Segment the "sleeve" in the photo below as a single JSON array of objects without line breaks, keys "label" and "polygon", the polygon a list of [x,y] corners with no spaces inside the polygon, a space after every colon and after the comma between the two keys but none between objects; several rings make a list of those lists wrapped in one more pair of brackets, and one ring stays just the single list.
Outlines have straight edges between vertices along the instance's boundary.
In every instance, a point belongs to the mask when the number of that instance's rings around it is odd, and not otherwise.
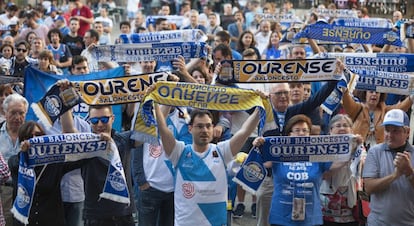
[{"label": "sleeve", "polygon": [[365,178],[379,178],[380,173],[379,170],[379,165],[378,160],[376,154],[377,150],[371,148],[368,152],[367,156],[364,163],[362,177]]},{"label": "sleeve", "polygon": [[226,165],[232,160],[233,160],[233,156],[234,157],[231,151],[230,144],[229,140],[225,140],[227,141],[220,142],[217,144],[217,148],[219,152],[220,152],[223,157],[223,159]]},{"label": "sleeve", "polygon": [[299,104],[294,105],[289,108],[289,110],[292,115],[301,114],[305,114],[320,106],[332,92],[335,88],[338,82],[339,81],[329,81],[321,87],[321,89],[313,95],[306,101]]},{"label": "sleeve", "polygon": [[72,58],[73,57],[68,46],[66,44],[62,44],[65,46],[65,54],[67,58]]},{"label": "sleeve", "polygon": [[174,166],[176,166],[183,151],[185,147],[185,143],[181,141],[176,141],[176,144],[173,150],[169,156],[167,154],[167,158],[170,159],[170,160]]}]

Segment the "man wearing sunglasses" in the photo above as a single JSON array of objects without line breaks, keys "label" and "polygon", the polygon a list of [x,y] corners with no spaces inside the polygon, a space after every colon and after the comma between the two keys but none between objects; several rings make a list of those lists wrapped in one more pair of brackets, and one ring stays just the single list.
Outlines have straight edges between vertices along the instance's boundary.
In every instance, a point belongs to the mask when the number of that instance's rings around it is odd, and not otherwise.
[{"label": "man wearing sunglasses", "polygon": [[[130,139],[131,131],[118,133],[112,127],[115,117],[110,105],[105,106],[89,106],[89,121],[92,132],[99,134],[106,134],[112,137],[117,146],[124,170],[127,182],[128,189],[130,193],[130,205],[120,203],[99,197],[105,182],[107,172],[110,162],[102,158],[93,158],[89,160],[87,164],[83,165],[81,169],[85,187],[85,197],[83,213],[84,225],[87,226],[108,225],[129,226],[134,226],[134,221],[132,215],[135,208],[133,197],[134,197],[132,188],[131,171],[131,150],[134,146],[134,142]],[[61,117],[63,133],[72,133],[77,131],[74,126],[72,114],[70,110]]]},{"label": "man wearing sunglasses", "polygon": [[13,76],[18,77],[24,77],[24,71],[25,67],[29,65],[29,63],[27,60],[28,52],[30,48],[30,45],[25,41],[19,41],[15,46],[15,57],[11,66],[11,67],[10,71]]}]

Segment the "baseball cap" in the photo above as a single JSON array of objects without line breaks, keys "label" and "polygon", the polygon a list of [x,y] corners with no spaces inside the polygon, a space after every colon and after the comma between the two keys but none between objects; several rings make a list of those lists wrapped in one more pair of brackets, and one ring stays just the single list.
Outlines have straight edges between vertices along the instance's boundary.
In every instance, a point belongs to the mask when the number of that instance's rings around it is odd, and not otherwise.
[{"label": "baseball cap", "polygon": [[390,125],[402,127],[405,126],[409,126],[409,119],[407,114],[403,111],[399,109],[392,109],[386,113],[382,124],[383,126]]}]

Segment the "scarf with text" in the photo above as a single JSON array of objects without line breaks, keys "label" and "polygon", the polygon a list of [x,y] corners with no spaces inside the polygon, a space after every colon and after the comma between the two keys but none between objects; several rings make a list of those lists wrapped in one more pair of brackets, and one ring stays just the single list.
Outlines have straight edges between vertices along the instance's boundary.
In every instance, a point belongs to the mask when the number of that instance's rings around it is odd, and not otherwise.
[{"label": "scarf with text", "polygon": [[52,125],[54,121],[60,117],[64,113],[81,102],[85,103],[88,105],[113,105],[138,102],[143,98],[146,88],[158,81],[165,81],[168,77],[168,73],[157,73],[122,77],[85,81],[73,81],[72,86],[74,87],[61,92],[57,85],[54,85],[38,103],[33,103],[31,106],[37,117],[48,125]]},{"label": "scarf with text", "polygon": [[351,152],[357,147],[352,135],[325,135],[317,136],[295,137],[285,136],[269,137],[265,137],[265,142],[262,146],[253,148],[250,152],[246,160],[242,165],[234,180],[243,187],[255,194],[257,190],[263,181],[266,173],[263,163],[267,161],[278,162],[318,162],[349,161],[354,153]]},{"label": "scarf with text", "polygon": [[384,19],[367,19],[345,18],[335,20],[333,24],[329,24],[319,21],[314,24],[309,25],[295,35],[295,39],[304,38],[309,38],[318,40],[322,40],[339,42],[352,43],[369,44],[382,45],[387,44],[397,46],[402,46],[402,43],[399,32],[394,31],[390,22]]},{"label": "scarf with text", "polygon": [[156,131],[156,121],[152,111],[153,106],[153,102],[165,105],[176,106],[184,106],[209,110],[214,110],[233,111],[248,110],[256,107],[260,107],[260,112],[259,135],[265,123],[273,120],[273,115],[265,112],[271,112],[271,106],[268,99],[262,99],[255,91],[243,89],[220,86],[208,85],[191,83],[169,82],[160,81],[156,83],[155,89],[146,96],[142,102],[134,128],[134,133],[132,139],[150,143],[158,143]]},{"label": "scarf with text", "polygon": [[[67,134],[40,136],[29,139],[30,147],[27,152],[20,152],[19,168],[18,173],[18,189],[16,198],[11,211],[16,219],[25,224],[29,224],[30,211],[36,186],[48,164],[70,162],[97,157],[107,159],[110,163],[105,184],[103,191],[99,196],[117,202],[129,204],[130,200],[124,171],[117,147],[113,140],[109,141],[102,141],[99,135],[91,133],[76,133],[74,134]],[[44,166],[40,175],[36,175],[34,168],[36,166]]]}]

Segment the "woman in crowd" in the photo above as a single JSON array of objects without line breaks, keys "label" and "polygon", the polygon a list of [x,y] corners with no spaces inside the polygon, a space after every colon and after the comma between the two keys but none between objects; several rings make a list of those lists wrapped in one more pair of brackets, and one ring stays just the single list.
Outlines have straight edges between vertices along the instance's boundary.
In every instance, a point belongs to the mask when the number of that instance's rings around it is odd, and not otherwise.
[{"label": "woman in crowd", "polygon": [[257,56],[257,60],[261,58],[261,56],[258,49],[256,47],[256,43],[254,34],[251,31],[247,30],[241,33],[237,43],[236,51],[237,50],[241,55],[246,49],[250,48],[254,49]]},{"label": "woman in crowd", "polygon": [[[324,174],[328,173],[332,173],[344,165],[343,163],[313,162],[287,162],[281,163],[277,162],[273,162],[272,167],[272,172],[274,188],[269,215],[269,222],[272,226],[285,225],[322,225],[323,222],[320,197],[319,198],[320,183]],[[312,125],[311,120],[303,114],[299,114],[294,116],[288,120],[284,129],[284,134],[290,136],[310,136]],[[264,137],[257,137],[252,144],[255,146],[260,146],[264,144]]]},{"label": "woman in crowd", "polygon": [[[357,190],[362,190],[362,184],[360,172],[362,172],[362,163],[366,156],[366,152],[364,147],[360,145],[354,155],[349,162],[335,172],[335,175],[325,175],[320,189],[324,226],[335,226],[339,224],[345,226],[358,226],[359,224],[355,209],[357,198]],[[337,114],[330,120],[329,127],[331,135],[342,134],[352,134],[352,121],[346,114]]]},{"label": "woman in crowd", "polygon": [[279,36],[279,32],[273,31],[270,36],[269,43],[262,56],[263,59],[271,60],[274,59],[279,59],[281,56],[281,52],[279,49],[280,42],[281,36]]},{"label": "woman in crowd", "polygon": [[33,31],[29,32],[28,32],[25,38],[25,41],[31,45],[33,40],[34,40],[34,38],[38,37],[36,33]]},{"label": "woman in crowd", "polygon": [[39,70],[52,74],[62,75],[63,73],[56,65],[51,51],[47,50],[43,50],[39,55],[38,58]]},{"label": "woman in crowd", "polygon": [[384,128],[381,124],[384,118],[386,112],[392,109],[400,109],[407,112],[413,103],[411,98],[407,97],[402,101],[394,105],[387,106],[385,103],[386,94],[373,91],[363,91],[357,92],[357,96],[359,97],[361,102],[356,102],[348,91],[349,90],[344,90],[343,101],[343,107],[348,115],[353,121],[353,130],[355,134],[360,134],[365,142],[367,149],[371,146],[384,141]]},{"label": "woman in crowd", "polygon": [[[64,212],[60,188],[60,182],[63,175],[72,170],[80,167],[83,161],[79,161],[75,162],[50,164],[35,167],[34,170],[36,174],[36,187],[32,202],[28,222],[29,220],[29,225],[42,225],[47,226],[64,225]],[[29,148],[28,139],[38,136],[43,136],[45,133],[41,126],[37,122],[31,121],[27,121],[19,128],[19,140],[24,141],[21,146],[21,151],[26,152]],[[10,165],[14,186],[14,195],[17,195],[17,188],[19,161],[19,153],[9,159],[9,167]],[[15,220],[15,225],[24,225],[16,220]]]},{"label": "woman in crowd", "polygon": [[10,44],[7,43],[2,45],[1,44],[0,51],[2,55],[2,56],[0,59],[0,68],[1,72],[0,74],[5,75],[10,75],[10,69],[12,66],[13,59],[14,53],[14,46],[13,46]]},{"label": "woman in crowd", "polygon": [[201,67],[197,66],[197,67],[191,69],[189,73],[197,82],[197,83],[202,84],[210,84],[210,78],[208,76],[207,72]]}]

